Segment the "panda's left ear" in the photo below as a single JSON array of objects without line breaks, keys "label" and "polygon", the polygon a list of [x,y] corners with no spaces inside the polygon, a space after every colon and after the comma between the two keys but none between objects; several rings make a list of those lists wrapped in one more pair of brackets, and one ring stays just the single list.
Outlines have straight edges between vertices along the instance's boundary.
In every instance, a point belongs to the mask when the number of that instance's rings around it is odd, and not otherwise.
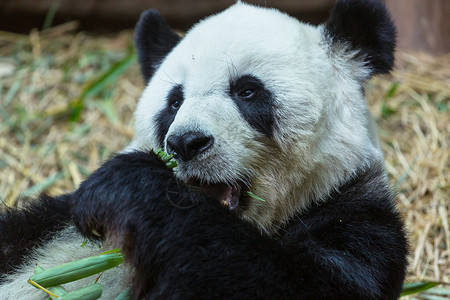
[{"label": "panda's left ear", "polygon": [[135,28],[135,34],[134,39],[142,75],[147,84],[164,58],[176,45],[180,41],[180,37],[170,28],[158,11],[151,9],[142,13],[138,22]]},{"label": "panda's left ear", "polygon": [[387,73],[392,69],[394,62],[394,56],[396,33],[395,26],[387,9],[381,0],[338,0],[333,10],[329,19],[324,26],[324,35],[331,49],[344,49],[344,51],[352,51],[356,54],[353,58],[358,59],[363,61],[370,71],[370,75]]}]

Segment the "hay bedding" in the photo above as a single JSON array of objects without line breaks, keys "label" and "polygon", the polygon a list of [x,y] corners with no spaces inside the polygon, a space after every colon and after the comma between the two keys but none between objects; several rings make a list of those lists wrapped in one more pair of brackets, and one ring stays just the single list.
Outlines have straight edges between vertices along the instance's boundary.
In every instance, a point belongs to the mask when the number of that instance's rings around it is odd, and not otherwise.
[{"label": "hay bedding", "polygon": [[[132,43],[132,32],[125,32],[109,37],[92,37],[82,33],[75,33],[76,23],[68,23],[42,32],[34,31],[29,35],[22,35],[0,32],[0,196],[8,206],[21,205],[22,199],[44,191],[50,194],[57,194],[74,189],[84,177],[97,168],[102,161],[123,148],[132,137],[132,114],[143,86],[136,63],[117,79],[94,92],[86,98],[78,122],[68,122],[68,103],[80,96],[92,80],[125,58],[127,49]],[[450,176],[449,156],[450,130],[450,55],[437,58],[423,55],[400,52],[397,58],[397,67],[392,76],[376,78],[367,84],[367,98],[378,125],[382,147],[386,157],[386,165],[392,183],[398,190],[397,202],[407,222],[411,247],[409,280],[433,280],[450,282],[450,231],[449,224],[450,200],[449,184]]]}]

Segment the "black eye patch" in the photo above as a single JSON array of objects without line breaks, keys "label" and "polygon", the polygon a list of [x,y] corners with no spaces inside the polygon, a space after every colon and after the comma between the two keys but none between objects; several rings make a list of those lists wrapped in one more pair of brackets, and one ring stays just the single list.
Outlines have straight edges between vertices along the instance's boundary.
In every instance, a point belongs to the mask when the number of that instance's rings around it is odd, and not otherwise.
[{"label": "black eye patch", "polygon": [[274,115],[274,110],[273,106],[274,102],[272,93],[265,87],[261,80],[251,75],[245,75],[233,81],[230,84],[229,94],[236,104],[240,112],[246,121],[255,129],[268,137],[272,137],[273,133]]},{"label": "black eye patch", "polygon": [[164,140],[170,126],[174,120],[178,110],[181,106],[184,100],[184,94],[182,85],[175,85],[171,90],[168,95],[166,99],[166,104],[165,108],[158,113],[155,118],[157,139],[160,147],[164,147]]}]

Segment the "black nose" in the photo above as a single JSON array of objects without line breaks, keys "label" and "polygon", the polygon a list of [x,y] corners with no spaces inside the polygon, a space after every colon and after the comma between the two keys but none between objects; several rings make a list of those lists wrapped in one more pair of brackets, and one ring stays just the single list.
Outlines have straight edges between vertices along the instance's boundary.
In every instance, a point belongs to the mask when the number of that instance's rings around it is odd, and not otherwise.
[{"label": "black nose", "polygon": [[167,139],[167,152],[173,154],[175,158],[180,158],[186,161],[191,160],[198,155],[204,152],[208,149],[213,145],[214,141],[213,137],[206,135],[200,132],[189,132],[181,135],[171,134]]}]

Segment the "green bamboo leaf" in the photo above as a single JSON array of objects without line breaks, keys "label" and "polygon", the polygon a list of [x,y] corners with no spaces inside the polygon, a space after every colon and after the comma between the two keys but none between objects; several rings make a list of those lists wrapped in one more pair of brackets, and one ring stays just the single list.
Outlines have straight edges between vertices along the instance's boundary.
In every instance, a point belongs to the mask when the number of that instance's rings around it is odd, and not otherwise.
[{"label": "green bamboo leaf", "polygon": [[390,98],[394,98],[393,97],[397,90],[400,85],[399,82],[394,82],[386,93],[384,97],[384,99]]},{"label": "green bamboo leaf", "polygon": [[115,253],[120,253],[120,248],[114,248],[116,249],[112,249],[104,252],[99,255],[101,255]]},{"label": "green bamboo leaf", "polygon": [[[66,289],[63,287],[59,285],[58,286],[50,287],[49,287],[46,289],[58,296],[62,296],[68,293]],[[41,267],[37,265],[36,265],[34,270],[34,274],[36,274],[44,271],[45,270]],[[58,298],[50,295],[50,298],[52,299],[56,299]]]},{"label": "green bamboo leaf", "polygon": [[38,284],[43,287],[56,286],[90,276],[114,267],[122,263],[123,259],[121,253],[111,253],[102,255],[89,257],[76,261],[66,263],[38,273],[31,276],[30,280]]},{"label": "green bamboo leaf", "polygon": [[126,57],[112,66],[98,77],[91,80],[86,84],[80,96],[76,100],[69,104],[70,117],[69,115],[70,121],[76,121],[79,119],[82,110],[84,106],[84,102],[86,98],[94,95],[103,90],[106,86],[114,81],[129,68],[136,58],[136,54],[130,51]]},{"label": "green bamboo leaf", "polygon": [[114,300],[128,300],[130,299],[129,292],[129,288],[126,289],[115,298]]},{"label": "green bamboo leaf", "polygon": [[388,106],[389,105],[385,102],[387,101],[383,101],[381,107],[381,114],[382,118],[386,119],[390,117],[392,115],[398,112],[394,109]]},{"label": "green bamboo leaf", "polygon": [[165,152],[162,148],[158,148],[157,150],[153,149],[153,151],[158,157],[160,159],[164,162],[169,169],[173,169],[173,168],[177,167],[177,163],[175,159],[173,158],[173,154],[169,154]]},{"label": "green bamboo leaf", "polygon": [[58,2],[54,2],[50,7],[45,18],[44,23],[42,29],[44,30],[50,28],[52,24],[57,11],[59,8],[60,3]]},{"label": "green bamboo leaf", "polygon": [[253,193],[251,191],[247,191],[247,194],[251,197],[257,200],[264,202],[266,202],[265,200],[257,196]]},{"label": "green bamboo leaf", "polygon": [[137,56],[131,51],[125,58],[113,65],[111,67],[98,77],[89,82],[83,91],[80,97],[85,98],[93,95],[97,93],[102,90],[105,86],[114,81],[123,73],[124,73],[135,60]]},{"label": "green bamboo leaf", "polygon": [[430,289],[438,285],[440,283],[438,282],[419,282],[415,283],[405,283],[403,287],[402,294],[401,292],[400,296],[404,296],[419,293]]},{"label": "green bamboo leaf", "polygon": [[97,299],[101,297],[103,291],[103,287],[99,284],[96,283],[70,292],[60,297],[58,297],[58,299],[63,300],[93,300]]}]

